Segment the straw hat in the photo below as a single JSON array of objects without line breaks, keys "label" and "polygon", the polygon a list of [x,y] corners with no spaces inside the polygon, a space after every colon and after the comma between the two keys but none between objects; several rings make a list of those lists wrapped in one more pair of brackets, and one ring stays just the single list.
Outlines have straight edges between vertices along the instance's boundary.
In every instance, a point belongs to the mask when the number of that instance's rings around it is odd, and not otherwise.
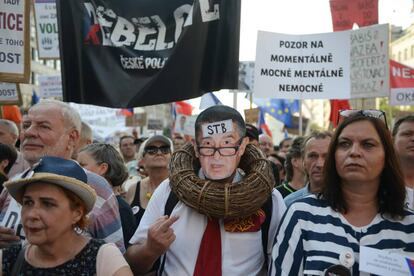
[{"label": "straw hat", "polygon": [[85,204],[88,213],[92,210],[96,200],[96,191],[87,184],[87,176],[84,170],[75,161],[54,157],[47,156],[42,158],[31,170],[25,173],[21,179],[5,182],[4,186],[15,200],[21,204],[22,204],[22,198],[24,190],[28,184],[38,182],[44,182],[57,185],[72,192],[78,196]]}]

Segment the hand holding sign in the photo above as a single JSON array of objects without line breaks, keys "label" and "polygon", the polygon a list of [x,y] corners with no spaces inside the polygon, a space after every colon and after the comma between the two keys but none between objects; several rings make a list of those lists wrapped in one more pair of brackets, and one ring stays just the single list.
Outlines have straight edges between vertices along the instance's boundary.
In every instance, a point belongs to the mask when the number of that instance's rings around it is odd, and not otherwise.
[{"label": "hand holding sign", "polygon": [[0,226],[0,248],[5,248],[16,242],[20,240],[21,239],[17,236],[15,234],[13,229]]}]

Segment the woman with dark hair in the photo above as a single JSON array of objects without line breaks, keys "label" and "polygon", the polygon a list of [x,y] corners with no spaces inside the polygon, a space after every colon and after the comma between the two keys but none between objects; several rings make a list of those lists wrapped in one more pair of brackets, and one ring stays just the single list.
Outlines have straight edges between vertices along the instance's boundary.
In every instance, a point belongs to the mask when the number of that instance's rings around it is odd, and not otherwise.
[{"label": "woman with dark hair", "polygon": [[129,247],[129,241],[136,229],[138,225],[129,204],[125,201],[121,195],[122,194],[122,190],[121,186],[128,177],[128,171],[119,152],[111,145],[103,143],[94,143],[86,146],[79,151],[77,159],[81,166],[105,178],[112,187],[118,202],[124,239],[125,247]]},{"label": "woman with dark hair", "polygon": [[382,118],[385,120],[385,113],[377,110],[349,110],[339,114],[346,117],[338,127],[330,144],[328,156],[325,162],[323,188],[319,195],[311,195],[292,204],[285,214],[277,234],[273,252],[273,264],[272,275],[320,275],[327,270],[339,267],[350,275],[359,275],[360,246],[401,253],[414,252],[414,214],[404,209],[405,190],[401,170],[392,143],[391,136]]}]

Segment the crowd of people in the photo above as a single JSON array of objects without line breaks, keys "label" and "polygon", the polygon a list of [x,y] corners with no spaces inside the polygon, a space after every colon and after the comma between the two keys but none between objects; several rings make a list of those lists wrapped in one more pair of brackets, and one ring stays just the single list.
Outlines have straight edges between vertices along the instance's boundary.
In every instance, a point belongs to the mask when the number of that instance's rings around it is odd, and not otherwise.
[{"label": "crowd of people", "polygon": [[410,257],[414,250],[414,114],[397,119],[390,130],[383,111],[375,110],[341,110],[339,126],[333,131],[313,131],[309,135],[283,139],[276,147],[271,137],[263,134],[253,125],[247,124],[237,110],[221,104],[203,110],[196,119],[194,140],[185,142],[180,135],[139,138],[132,133],[121,137],[117,146],[94,141],[93,131],[67,103],[51,100],[44,100],[30,108],[19,127],[9,120],[0,119],[0,264],[3,275],[276,275],[323,275],[328,272],[334,275],[360,275],[360,247],[365,246]]}]

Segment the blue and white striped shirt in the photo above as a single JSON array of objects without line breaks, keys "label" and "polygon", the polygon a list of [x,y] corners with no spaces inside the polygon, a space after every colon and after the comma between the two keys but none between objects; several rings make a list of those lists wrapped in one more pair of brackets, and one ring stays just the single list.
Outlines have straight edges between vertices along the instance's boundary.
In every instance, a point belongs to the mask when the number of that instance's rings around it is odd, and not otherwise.
[{"label": "blue and white striped shirt", "polygon": [[359,254],[360,246],[366,246],[378,249],[392,249],[396,251],[414,252],[414,213],[407,211],[404,219],[397,220],[378,214],[371,223],[363,227],[356,227],[350,224],[342,215],[330,208],[325,200],[317,199],[315,195],[311,195],[292,204],[283,217],[276,236],[272,253],[272,267],[269,275],[322,275],[327,268],[336,264],[340,264],[339,257],[342,252],[352,252],[356,262],[352,267],[352,275],[359,275]]}]

